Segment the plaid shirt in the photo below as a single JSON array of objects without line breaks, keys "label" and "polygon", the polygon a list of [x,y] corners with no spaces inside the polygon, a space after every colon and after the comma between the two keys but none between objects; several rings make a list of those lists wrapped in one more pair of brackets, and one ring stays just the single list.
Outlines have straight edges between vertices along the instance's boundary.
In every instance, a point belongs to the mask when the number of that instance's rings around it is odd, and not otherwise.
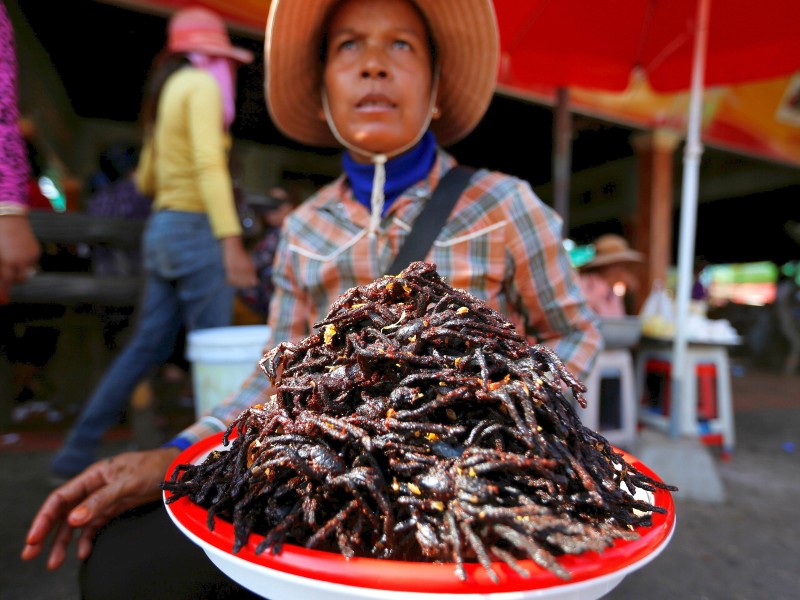
[{"label": "plaid shirt", "polygon": [[[525,331],[530,343],[542,343],[551,347],[577,377],[585,376],[602,341],[592,312],[588,309],[562,245],[560,217],[537,198],[527,182],[504,174],[482,170],[475,172],[426,259],[433,264],[450,285],[468,291],[508,317],[520,331]],[[384,274],[439,180],[456,162],[441,149],[427,179],[409,188],[396,200],[382,220],[380,231],[374,238],[368,235],[369,213],[353,196],[344,176],[331,183],[287,217],[277,252],[273,273],[275,289],[268,320],[273,335],[268,348],[282,341],[298,341],[311,334],[314,323],[324,317],[333,301],[349,288],[368,283]],[[180,434],[185,441],[190,443],[221,430],[247,407],[263,402],[272,392],[267,377],[258,369],[238,392],[228,397],[206,417]]]}]

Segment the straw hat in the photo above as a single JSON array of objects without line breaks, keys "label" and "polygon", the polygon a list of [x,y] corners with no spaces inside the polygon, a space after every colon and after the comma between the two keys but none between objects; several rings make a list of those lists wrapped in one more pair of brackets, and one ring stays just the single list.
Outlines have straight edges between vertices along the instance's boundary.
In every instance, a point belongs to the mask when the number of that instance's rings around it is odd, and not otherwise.
[{"label": "straw hat", "polygon": [[205,8],[199,7],[190,7],[176,12],[171,18],[168,25],[167,52],[199,52],[213,56],[230,58],[243,64],[252,62],[254,55],[249,50],[232,45],[224,22],[217,14]]},{"label": "straw hat", "polygon": [[[496,18],[491,0],[413,0],[426,18],[433,34],[441,70],[437,102],[441,116],[430,125],[441,145],[452,144],[467,135],[480,121],[489,105],[495,88],[499,57],[499,39]],[[276,126],[286,135],[304,144],[321,147],[339,146],[326,123],[318,118],[321,111],[320,77],[321,73],[320,51],[324,24],[330,9],[338,0],[273,0],[270,9],[265,40],[266,84],[269,111]]]},{"label": "straw hat", "polygon": [[582,266],[584,270],[608,265],[629,262],[640,263],[644,260],[644,255],[637,251],[631,249],[628,243],[623,237],[613,234],[604,234],[596,239],[594,243],[595,254],[593,258]]}]

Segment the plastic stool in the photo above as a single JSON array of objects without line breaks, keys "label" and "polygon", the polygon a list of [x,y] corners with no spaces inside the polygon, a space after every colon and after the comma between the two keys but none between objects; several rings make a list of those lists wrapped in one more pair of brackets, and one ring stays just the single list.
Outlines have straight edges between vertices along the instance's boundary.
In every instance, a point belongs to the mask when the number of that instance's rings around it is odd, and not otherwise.
[{"label": "plastic stool", "polygon": [[[671,362],[655,359],[648,359],[645,365],[645,382],[641,402],[642,409],[654,411],[662,415],[669,416],[670,412],[671,390]],[[700,363],[696,365],[697,393],[697,415],[700,420],[709,420],[717,418],[716,378],[717,374],[715,363]]]},{"label": "plastic stool", "polygon": [[648,359],[645,365],[645,383],[641,400],[642,408],[656,411],[659,414],[668,415],[670,410],[671,384],[671,362],[657,359]]},{"label": "plastic stool", "polygon": [[716,367],[714,363],[700,363],[696,367],[698,403],[697,408],[697,415],[700,420],[712,420],[717,418],[718,414],[717,400],[716,396],[717,376]]},{"label": "plastic stool", "polygon": [[600,351],[593,368],[585,381],[587,391],[585,395],[587,408],[578,412],[582,422],[585,426],[598,432],[614,446],[622,447],[632,444],[636,439],[637,405],[636,407],[633,361],[629,351],[622,349]]},{"label": "plastic stool", "polygon": [[[735,438],[730,372],[727,349],[724,345],[706,344],[690,344],[686,351],[680,394],[681,403],[679,412],[678,431],[681,435],[697,437],[707,444],[721,445],[724,456],[733,450]],[[662,411],[654,410],[653,400],[654,392],[648,385],[661,378],[671,379],[673,357],[670,349],[645,347],[640,349],[637,359],[637,386],[642,392],[642,410],[638,417],[644,424],[654,426],[667,431],[671,429],[669,399],[665,398],[661,405]]]}]

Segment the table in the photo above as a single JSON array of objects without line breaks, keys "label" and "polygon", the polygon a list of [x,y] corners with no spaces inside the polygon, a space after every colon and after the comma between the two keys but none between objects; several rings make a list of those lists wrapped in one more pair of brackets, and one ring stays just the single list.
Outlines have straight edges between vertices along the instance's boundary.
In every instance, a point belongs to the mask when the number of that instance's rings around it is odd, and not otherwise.
[{"label": "table", "polygon": [[[139,276],[101,276],[93,272],[40,272],[26,282],[13,286],[11,290],[10,305],[33,305],[56,306],[64,309],[61,315],[27,323],[27,325],[55,327],[60,332],[53,363],[59,387],[59,394],[65,407],[82,406],[111,359],[111,351],[106,348],[103,339],[103,313],[95,309],[106,307],[134,308],[138,303],[143,281]],[[55,213],[30,211],[29,220],[36,237],[43,245],[52,244],[99,246],[122,249],[139,248],[144,226],[143,222],[120,218],[103,217],[77,213]],[[11,396],[12,369],[7,356],[0,351],[0,431],[8,430],[11,425],[11,413],[14,405]]]}]

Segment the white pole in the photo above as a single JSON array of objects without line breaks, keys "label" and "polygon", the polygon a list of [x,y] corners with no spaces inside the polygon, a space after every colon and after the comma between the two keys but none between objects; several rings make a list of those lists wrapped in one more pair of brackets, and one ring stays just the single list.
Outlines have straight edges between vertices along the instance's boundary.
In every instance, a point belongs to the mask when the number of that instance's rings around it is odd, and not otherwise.
[{"label": "white pole", "polygon": [[676,320],[673,346],[672,383],[671,388],[674,399],[670,423],[670,433],[673,438],[685,432],[681,431],[681,415],[686,409],[681,392],[683,382],[692,375],[684,370],[688,333],[686,329],[693,275],[700,159],[703,149],[700,136],[702,105],[709,17],[711,0],[698,0],[693,58],[687,138],[684,150],[684,169],[683,173],[676,300]]}]

